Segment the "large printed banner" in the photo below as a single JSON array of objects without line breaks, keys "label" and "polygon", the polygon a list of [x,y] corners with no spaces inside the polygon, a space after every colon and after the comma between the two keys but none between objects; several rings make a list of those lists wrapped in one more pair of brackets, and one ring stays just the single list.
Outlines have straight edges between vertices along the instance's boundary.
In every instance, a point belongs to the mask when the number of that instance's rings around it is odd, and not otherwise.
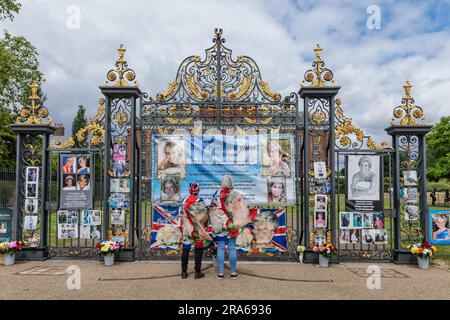
[{"label": "large printed banner", "polygon": [[286,205],[295,203],[294,162],[294,143],[292,135],[280,134],[275,137],[267,135],[231,136],[215,135],[154,135],[152,142],[152,165],[153,179],[152,190],[153,202],[161,204],[181,201],[188,193],[189,184],[196,181],[201,187],[200,195],[207,203],[211,200],[213,195],[220,187],[220,183],[224,175],[230,175],[233,179],[235,188],[242,193],[245,203],[255,205],[271,203],[275,204]]},{"label": "large printed banner", "polygon": [[72,210],[83,209],[92,209],[93,205],[94,176],[93,172],[94,166],[92,154],[62,154],[60,157],[60,199],[59,208],[62,209]]},{"label": "large printed banner", "polygon": [[[277,209],[249,209],[251,222],[244,227],[237,238],[236,243],[238,250],[242,252],[254,253],[261,252],[283,252],[287,251],[286,221],[286,212],[284,207]],[[150,248],[154,250],[162,249],[163,250],[178,250],[182,236],[180,229],[180,216],[179,207],[175,206],[163,206],[153,205],[153,216]],[[212,228],[209,226],[205,231],[210,232]]]}]

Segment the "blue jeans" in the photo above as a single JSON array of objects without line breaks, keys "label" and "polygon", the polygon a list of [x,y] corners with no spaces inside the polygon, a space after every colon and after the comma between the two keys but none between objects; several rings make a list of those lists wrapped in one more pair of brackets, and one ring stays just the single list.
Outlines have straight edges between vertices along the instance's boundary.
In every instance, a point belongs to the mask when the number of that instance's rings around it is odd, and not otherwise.
[{"label": "blue jeans", "polygon": [[225,237],[216,237],[217,249],[217,267],[219,275],[224,273],[225,253],[226,246],[228,243],[228,253],[231,273],[235,273],[236,271],[237,258],[236,247],[236,238],[232,238],[228,239]]}]

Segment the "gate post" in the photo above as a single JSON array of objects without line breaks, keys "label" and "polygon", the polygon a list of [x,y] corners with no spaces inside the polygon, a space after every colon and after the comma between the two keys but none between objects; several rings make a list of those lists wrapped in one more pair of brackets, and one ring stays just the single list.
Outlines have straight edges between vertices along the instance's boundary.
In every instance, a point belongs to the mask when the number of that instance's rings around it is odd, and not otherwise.
[{"label": "gate post", "polygon": [[[313,262],[319,258],[311,251],[311,247],[314,243],[314,238],[310,240],[310,206],[314,207],[314,193],[311,193],[310,186],[310,178],[314,176],[314,169],[312,165],[314,161],[324,161],[327,166],[327,179],[330,179],[331,188],[327,191],[328,201],[328,226],[324,231],[327,241],[331,241],[335,246],[336,242],[335,185],[335,155],[334,148],[335,144],[334,121],[335,98],[340,88],[333,79],[334,76],[331,70],[325,67],[325,63],[321,57],[322,48],[318,44],[314,51],[316,56],[312,64],[312,69],[306,71],[304,78],[307,80],[302,82],[302,86],[299,92],[301,98],[304,99],[304,124],[303,185],[304,194],[303,205],[303,224],[304,244],[306,247],[304,258],[306,262]],[[320,141],[317,146],[318,150],[317,156],[314,152],[314,144],[316,136]],[[331,230],[331,240],[327,237]],[[306,82],[311,83],[308,87]]]},{"label": "gate post", "polygon": [[[129,215],[125,222],[125,241],[123,250],[118,254],[118,260],[128,261],[132,261],[136,259],[135,249],[136,249],[135,241],[136,237],[135,226],[135,220],[140,218],[135,216],[136,210],[136,165],[139,161],[136,157],[137,152],[136,131],[136,100],[141,96],[141,91],[138,87],[135,77],[135,72],[129,68],[127,62],[124,58],[125,48],[121,44],[118,49],[119,57],[115,64],[115,68],[111,69],[107,74],[107,80],[104,86],[99,87],[102,93],[105,97],[105,136],[104,179],[103,205],[104,217],[104,228],[103,233],[108,240],[113,236],[110,224],[110,212],[109,208],[110,188],[110,181],[113,177],[111,147],[115,139],[122,139],[127,142],[127,157],[126,161],[129,169],[127,176],[130,178],[129,207]],[[137,234],[140,242],[139,230]]]},{"label": "gate post", "polygon": [[[52,120],[46,108],[40,105],[40,98],[38,94],[38,85],[34,80],[31,86],[30,104],[23,107],[20,111],[15,124],[11,125],[11,129],[17,134],[16,151],[16,176],[15,197],[13,216],[13,240],[23,241],[27,244],[19,255],[17,259],[34,260],[42,260],[48,257],[49,251],[48,236],[47,232],[48,228],[48,194],[49,168],[48,151],[50,135],[57,129],[50,124]],[[30,224],[25,224],[25,219]]]},{"label": "gate post", "polygon": [[[407,80],[404,86],[405,94],[401,101],[402,105],[398,106],[393,109],[394,118],[390,121],[391,126],[385,129],[392,138],[392,144],[395,151],[394,156],[394,207],[395,211],[394,222],[394,242],[393,259],[394,263],[416,264],[417,260],[410,252],[408,246],[422,241],[421,229],[424,233],[424,240],[428,239],[428,226],[427,221],[428,211],[426,187],[426,135],[431,129],[432,125],[425,125],[422,107],[414,105],[414,98],[410,95],[412,86]],[[408,190],[410,195],[417,194],[413,199],[408,199]],[[413,192],[415,188],[417,192]]]}]

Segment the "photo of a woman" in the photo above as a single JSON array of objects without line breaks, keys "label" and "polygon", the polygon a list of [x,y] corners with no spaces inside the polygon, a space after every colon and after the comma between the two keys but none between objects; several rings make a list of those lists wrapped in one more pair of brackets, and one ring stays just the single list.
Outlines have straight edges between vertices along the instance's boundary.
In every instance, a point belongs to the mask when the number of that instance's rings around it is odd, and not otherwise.
[{"label": "photo of a woman", "polygon": [[284,179],[279,178],[277,179],[273,179],[268,181],[268,202],[271,203],[275,202],[278,203],[283,203],[287,202],[286,193],[286,180]]},{"label": "photo of a woman", "polygon": [[185,178],[186,172],[185,174],[184,151],[184,140],[174,142],[169,140],[164,143],[160,143],[163,145],[162,150],[160,150],[160,144],[158,144],[158,161],[160,157],[163,159],[158,162],[157,171],[157,175],[160,179],[168,175],[173,175],[178,176],[182,179]]},{"label": "photo of a woman", "polygon": [[71,157],[62,157],[63,161],[63,167],[62,165],[63,173],[66,174],[75,174],[75,163],[76,159],[77,158],[69,156]]},{"label": "photo of a woman", "polygon": [[351,235],[350,240],[352,244],[356,244],[360,243],[360,231],[362,230],[354,229],[351,231]]},{"label": "photo of a woman", "polygon": [[290,177],[291,175],[291,170],[288,163],[283,161],[283,156],[289,160],[289,156],[283,152],[279,140],[268,140],[267,143],[267,153],[270,160],[270,165],[265,171],[265,175],[273,176],[277,176]]},{"label": "photo of a woman", "polygon": [[361,156],[357,155],[348,155],[348,180],[351,176],[351,181],[348,181],[348,200],[380,200],[379,181],[379,163],[380,161],[379,156],[371,156],[365,155]]},{"label": "photo of a woman", "polygon": [[324,212],[317,212],[315,213],[314,226],[316,228],[325,228],[326,226],[326,213]]},{"label": "photo of a woman", "polygon": [[77,182],[77,190],[84,191],[84,190],[88,190],[90,189],[90,185],[89,182],[90,178],[89,175],[83,174],[79,176],[78,175]]},{"label": "photo of a woman", "polygon": [[448,215],[438,214],[433,214],[432,217],[432,226],[433,230],[432,235],[432,240],[450,240],[449,225],[449,217]]},{"label": "photo of a woman", "polygon": [[179,201],[181,200],[180,189],[180,182],[178,177],[174,176],[165,176],[161,184],[161,202],[164,201]]},{"label": "photo of a woman", "polygon": [[77,174],[89,174],[90,172],[90,170],[88,160],[86,157],[79,157],[78,160],[78,165]]},{"label": "photo of a woman", "polygon": [[75,180],[73,175],[66,175],[64,178],[63,183],[64,181],[63,190],[76,190]]}]

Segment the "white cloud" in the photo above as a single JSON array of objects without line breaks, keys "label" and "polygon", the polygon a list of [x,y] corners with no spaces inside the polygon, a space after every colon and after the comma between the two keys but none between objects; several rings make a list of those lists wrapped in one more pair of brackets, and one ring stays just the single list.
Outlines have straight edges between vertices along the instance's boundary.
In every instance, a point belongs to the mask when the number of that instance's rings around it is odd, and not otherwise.
[{"label": "white cloud", "polygon": [[[429,121],[434,122],[449,112],[444,103],[450,99],[450,76],[444,70],[450,70],[450,47],[448,30],[426,33],[428,26],[434,27],[433,19],[425,15],[427,4],[412,4],[387,1],[381,7],[382,30],[370,30],[366,29],[367,9],[372,1],[353,2],[307,1],[213,1],[150,1],[138,0],[126,2],[114,0],[81,1],[55,0],[23,1],[22,10],[12,23],[6,22],[4,27],[12,33],[25,36],[39,51],[41,68],[47,79],[44,89],[48,95],[47,105],[55,121],[65,123],[68,134],[78,105],[86,105],[90,116],[94,115],[100,92],[98,88],[106,78],[106,72],[112,67],[117,56],[116,49],[120,43],[124,43],[129,66],[135,70],[141,89],[153,95],[162,90],[174,79],[178,66],[185,57],[193,54],[203,56],[204,49],[210,46],[214,27],[223,27],[227,47],[233,49],[233,55],[248,55],[255,59],[259,66],[264,79],[270,83],[272,89],[287,95],[292,91],[298,91],[300,82],[313,57],[312,48],[319,42],[324,49],[323,57],[341,86],[340,95],[343,99],[345,112],[379,142],[388,138],[384,132],[392,113],[392,108],[400,103],[405,80],[410,80],[413,85],[413,94],[418,105],[422,106]],[[67,7],[75,4],[81,8],[81,30],[71,30],[66,27]]]}]

